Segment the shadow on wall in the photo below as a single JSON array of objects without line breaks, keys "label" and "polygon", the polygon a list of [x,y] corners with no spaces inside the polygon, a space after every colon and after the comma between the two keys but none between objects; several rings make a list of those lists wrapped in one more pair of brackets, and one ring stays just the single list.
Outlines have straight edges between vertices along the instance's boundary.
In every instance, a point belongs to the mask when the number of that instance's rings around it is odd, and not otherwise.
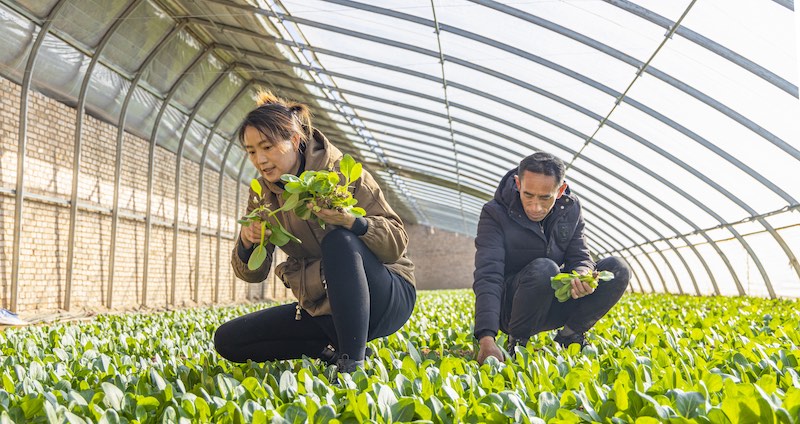
[{"label": "shadow on wall", "polygon": [[474,260],[475,251],[474,238],[456,233],[430,227],[418,225],[405,225],[409,236],[408,256],[415,263],[415,275],[418,289],[424,290],[431,289],[444,289],[471,288],[473,282]]}]

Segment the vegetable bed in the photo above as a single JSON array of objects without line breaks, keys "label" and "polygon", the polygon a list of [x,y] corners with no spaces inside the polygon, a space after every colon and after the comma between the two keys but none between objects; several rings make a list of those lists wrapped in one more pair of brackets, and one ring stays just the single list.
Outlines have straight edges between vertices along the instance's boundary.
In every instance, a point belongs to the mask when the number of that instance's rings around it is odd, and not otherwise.
[{"label": "vegetable bed", "polygon": [[590,346],[579,352],[577,344],[565,351],[551,341],[553,334],[540,334],[512,361],[500,363],[491,359],[481,367],[474,361],[471,331],[474,297],[470,291],[420,292],[413,318],[397,334],[370,343],[376,354],[367,360],[366,370],[340,377],[318,361],[309,359],[261,364],[233,364],[220,358],[213,349],[213,332],[220,323],[266,305],[185,310],[160,314],[101,316],[90,322],[0,330],[0,422],[134,423],[139,422],[316,422],[531,422],[566,423],[589,422],[642,423],[800,423],[800,377],[797,370],[800,359],[800,305],[797,301],[738,298],[626,294],[618,305],[590,332]]}]

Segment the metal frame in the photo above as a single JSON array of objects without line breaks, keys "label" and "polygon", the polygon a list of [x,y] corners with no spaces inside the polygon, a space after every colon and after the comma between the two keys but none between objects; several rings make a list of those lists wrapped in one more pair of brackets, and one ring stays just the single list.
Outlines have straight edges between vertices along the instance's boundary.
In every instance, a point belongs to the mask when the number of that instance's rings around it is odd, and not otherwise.
[{"label": "metal frame", "polygon": [[[211,85],[203,93],[194,106],[192,111],[188,117],[181,135],[176,154],[176,161],[174,181],[175,190],[174,195],[172,254],[170,295],[170,304],[176,305],[177,267],[177,255],[180,211],[180,196],[181,184],[183,151],[186,138],[198,112],[210,96],[230,74],[234,73],[235,69],[234,64],[229,64],[227,68],[220,73]],[[194,291],[195,302],[199,302],[199,280],[195,280]],[[204,171],[202,162],[199,169],[201,174]],[[202,205],[198,205],[198,209],[202,210]],[[203,163],[205,159],[205,150],[204,148]],[[198,221],[198,234],[200,225]]]},{"label": "metal frame", "polygon": [[[82,127],[85,114],[85,104],[89,85],[94,69],[103,51],[117,30],[132,12],[141,4],[141,0],[137,0],[129,4],[116,19],[103,36],[95,49],[82,81],[76,113],[76,125],[74,141],[75,147],[73,169],[72,190],[70,208],[70,227],[67,266],[67,287],[71,288],[75,241],[74,243],[78,203],[78,182],[80,166],[80,156],[82,148]],[[106,308],[112,308],[113,290],[114,258],[112,252],[109,262],[109,280],[106,295]],[[116,245],[116,227],[118,215],[116,202],[113,207],[111,243],[111,253]],[[71,301],[71,290],[67,290],[63,308],[70,311]],[[118,186],[115,186],[114,199],[118,199]]]},{"label": "metal frame", "polygon": [[[113,280],[116,251],[116,241],[118,221],[119,197],[118,193],[121,182],[121,167],[122,139],[123,133],[118,131],[117,148],[117,161],[115,177],[114,212],[114,216],[112,220],[112,227],[110,263],[109,292],[113,284]],[[151,142],[157,139],[158,130],[163,115],[178,89],[192,71],[204,61],[213,50],[213,46],[207,46],[205,50],[198,55],[179,78],[175,82],[170,90],[165,97],[154,121],[154,128],[151,134]],[[143,283],[142,304],[146,306],[146,280],[143,275]],[[149,214],[150,206],[147,206],[147,214]],[[111,303],[110,298],[108,303],[110,308]]]},{"label": "metal frame", "polygon": [[[155,167],[155,159],[156,137],[151,137],[149,146],[148,165],[147,198],[145,229],[145,238],[144,259],[142,289],[142,305],[147,306],[150,246],[152,226],[152,219],[153,178]],[[130,98],[137,87],[144,70],[163,47],[168,43],[170,39],[181,31],[188,23],[185,21],[179,21],[173,28],[150,53],[141,66],[136,78],[132,83],[127,94],[121,115],[121,121],[124,120],[125,115]],[[161,119],[160,117],[154,121],[154,131],[157,135],[157,129]],[[119,126],[120,134],[124,129],[124,121]]]},{"label": "metal frame", "polygon": [[[675,33],[731,62],[748,71],[796,98],[799,96],[798,87],[780,76],[718,43],[684,26],[678,26]],[[603,0],[606,2],[665,29],[669,29],[674,26],[674,22],[646,8],[626,0]]]},{"label": "metal frame", "polygon": [[[18,135],[19,143],[17,153],[17,170],[15,198],[13,251],[12,256],[11,295],[10,307],[12,311],[16,311],[18,306],[18,300],[21,234],[22,230],[23,207],[25,195],[24,186],[24,167],[26,155],[27,133],[27,122],[28,100],[35,63],[42,43],[47,35],[54,20],[67,0],[58,0],[49,13],[38,34],[29,54],[21,87],[20,102],[19,130]],[[69,293],[70,287],[64,287]]]},{"label": "metal frame", "polygon": [[[252,85],[246,81],[237,94],[232,98],[221,112],[210,130],[205,142],[199,166],[198,185],[197,212],[197,216],[196,220],[197,224],[195,256],[195,291],[196,297],[195,302],[199,302],[200,255],[202,240],[202,222],[205,163],[207,158],[207,154],[213,138],[224,118],[243,95]],[[218,291],[219,287],[217,283],[215,287],[213,298],[215,304],[218,300]],[[228,140],[228,145],[226,148],[225,159],[233,144],[233,140]],[[224,175],[224,163],[220,164],[220,176]],[[217,261],[217,276],[219,271],[219,258]],[[222,193],[220,189],[218,196],[221,202]],[[220,231],[219,225],[217,229],[217,235]],[[221,222],[218,215],[218,223]]]},{"label": "metal frame", "polygon": [[[425,109],[328,86],[327,84],[319,84],[316,79],[313,81],[300,80],[303,84],[312,84],[342,94],[361,96],[372,101],[382,101],[390,105],[422,112],[432,116],[439,116],[449,122],[445,127],[346,102],[348,108],[352,108],[353,113],[344,110],[340,106],[343,103],[341,95],[329,99],[320,96],[310,96],[330,103],[338,110],[330,112],[344,117],[346,122],[356,130],[354,135],[346,131],[342,132],[356,137],[365,137],[360,126],[354,124],[351,118],[412,132],[425,138],[413,140],[422,144],[432,144],[426,137],[446,139],[402,125],[384,123],[381,119],[363,119],[358,117],[358,111],[375,113],[381,116],[449,132],[449,141],[453,145],[453,152],[456,154],[455,182],[450,178],[437,175],[424,175],[425,178],[420,178],[421,181],[437,181],[442,187],[449,187],[454,184],[459,197],[460,212],[462,215],[462,224],[466,227],[464,216],[466,205],[462,197],[466,192],[462,185],[460,169],[466,165],[458,159],[463,154],[456,149],[456,132],[453,127],[453,120],[450,107],[460,108],[470,113],[477,113],[511,128],[521,130],[517,125],[481,111],[476,111],[463,105],[453,104],[447,99],[447,88],[455,88],[497,102],[515,110],[523,112],[577,137],[587,137],[569,126],[513,103],[456,83],[452,83],[445,78],[445,60],[493,76],[553,100],[593,119],[599,117],[601,122],[655,152],[699,179],[748,213],[746,221],[757,221],[773,238],[784,251],[792,266],[800,278],[800,265],[789,247],[779,233],[766,221],[765,214],[760,215],[746,203],[701,173],[659,147],[609,120],[544,90],[501,73],[462,60],[445,56],[440,45],[438,53],[382,38],[291,16],[287,14],[241,5],[224,0],[209,0],[215,3],[252,11],[276,18],[283,24],[284,20],[295,24],[310,25],[330,31],[404,49],[439,59],[443,71],[441,78],[336,52],[310,47],[295,40],[282,40],[236,27],[231,27],[191,17],[185,21],[178,20],[177,25],[186,25],[187,23],[198,23],[203,25],[215,25],[216,29],[226,31],[232,28],[239,33],[284,44],[293,48],[310,50],[311,54],[329,54],[360,63],[367,63],[388,70],[403,72],[404,74],[443,84],[445,99],[405,90],[405,93],[432,100],[446,106],[446,115],[424,110]],[[633,100],[568,69],[557,69],[559,66],[496,41],[442,24],[436,18],[432,21],[347,0],[330,0],[330,2],[357,8],[406,20],[434,28],[438,36],[443,30],[514,54],[547,67],[617,98],[617,104],[623,101],[653,118],[681,133],[733,165],[739,170],[755,180],[788,202],[790,207],[795,207],[798,204],[795,199],[776,185],[708,141],[664,116]],[[553,23],[489,0],[474,0],[472,1],[535,24],[584,44],[632,66],[639,64],[639,74],[643,72],[650,73],[675,88],[705,103],[782,149],[796,159],[800,159],[798,151],[788,144],[781,148],[783,141],[715,100],[655,69],[646,69],[639,61],[610,47]],[[727,59],[797,98],[797,87],[782,79],[776,75],[729,50],[648,10],[630,3],[627,0],[605,0],[623,10],[659,25],[669,25],[670,31],[692,38],[689,40]],[[45,22],[29,57],[24,81],[20,115],[20,151],[18,151],[18,188],[16,192],[15,215],[14,266],[12,271],[12,303],[16,307],[18,268],[19,268],[19,247],[21,234],[23,204],[25,196],[21,175],[24,166],[26,133],[27,100],[34,63],[40,45],[49,30],[49,25],[63,1],[61,1],[53,9]],[[745,238],[734,229],[735,222],[728,222],[698,200],[656,173],[640,165],[627,156],[594,139],[592,135],[586,142],[595,141],[597,146],[612,155],[622,160],[666,186],[678,195],[692,203],[721,224],[715,228],[724,229],[732,234],[754,261],[772,298],[775,295],[769,276]],[[699,288],[690,268],[679,250],[670,240],[680,238],[690,247],[706,268],[717,293],[720,293],[714,278],[704,260],[687,238],[652,212],[645,209],[621,192],[614,191],[624,199],[656,219],[676,234],[675,236],[664,235],[631,212],[628,212],[617,204],[613,206],[633,216],[661,239],[649,240],[646,243],[621,248],[630,254],[638,262],[635,255],[629,250],[631,247],[640,249],[652,264],[650,256],[641,246],[649,244],[655,247],[676,278],[679,291],[683,290],[672,266],[661,251],[668,249],[660,249],[655,244],[658,241],[664,241],[677,255],[692,277],[695,290],[699,293]],[[85,75],[80,95],[76,130],[71,202],[70,203],[70,241],[67,264],[72,265],[78,203],[78,177],[80,172],[81,128],[85,106],[86,87],[91,78],[92,68],[99,57],[102,48],[97,50]],[[114,252],[117,226],[121,146],[129,98],[138,87],[143,72],[146,69],[153,55],[162,48],[164,44],[158,44],[142,64],[128,92],[120,115],[120,125],[118,131],[115,198],[113,209],[111,271],[109,276],[109,290],[107,304],[110,306],[114,279]],[[588,159],[585,161],[640,192],[695,229],[695,232],[700,233],[712,245],[728,267],[741,295],[744,291],[725,254],[720,250],[715,241],[708,237],[707,232],[690,223],[688,219],[651,195],[647,195],[645,189]],[[204,167],[208,148],[219,124],[219,119],[209,133],[200,162],[200,192],[198,196],[196,269],[195,269],[195,296],[199,299],[199,267],[201,233],[202,234],[201,219],[202,216],[202,185]],[[147,270],[149,260],[153,163],[153,149],[157,137],[151,137],[151,160],[148,174],[148,204],[147,205],[145,254],[145,271],[143,280],[143,304],[147,302]],[[182,135],[176,165],[175,221],[173,226],[173,258],[176,254],[177,233],[180,226],[178,223],[180,168],[185,137],[200,106],[194,108],[184,128],[184,134]],[[431,164],[402,158],[403,163],[411,164],[411,169],[395,169],[379,154],[379,163],[371,163],[379,168],[384,168],[395,184],[394,175],[415,175],[417,177],[423,177],[424,169],[431,168]],[[349,78],[326,70],[278,59],[258,57],[262,59],[288,64],[298,69],[304,69],[318,75],[324,74],[338,78]],[[70,265],[67,272],[67,291],[64,301],[66,308],[69,308],[70,302],[72,270]],[[537,139],[563,149],[564,146],[533,131],[523,131]],[[164,102],[154,125],[154,136],[158,130],[164,112],[170,101]],[[355,149],[373,148],[366,137],[363,144],[347,138],[348,144],[356,146]],[[458,122],[499,137],[500,133],[469,122]],[[349,79],[387,89],[391,85],[350,77]],[[173,259],[172,302],[175,301],[176,261]],[[589,179],[607,188],[611,187],[596,179],[589,172],[577,171]],[[780,5],[793,9],[793,2],[789,0],[774,0]],[[469,137],[472,140],[485,141],[476,134],[458,133],[459,136]],[[246,157],[242,159],[237,182],[241,182],[241,175],[246,166]],[[626,228],[629,227],[646,240],[643,235],[625,220],[619,220]],[[440,170],[452,174],[451,165],[443,163]],[[226,161],[234,140],[229,140],[224,159]],[[333,128],[343,125],[334,119],[329,120]],[[160,41],[163,43],[177,31],[174,29]],[[489,145],[502,151],[513,152],[496,144]],[[225,171],[225,165],[220,168],[220,185]],[[217,292],[215,298],[218,297],[219,264],[217,264]],[[218,250],[221,224],[217,223]],[[221,209],[222,194],[219,192],[218,209]],[[532,144],[517,143],[516,145],[532,148]],[[391,186],[399,193],[408,193],[398,189],[397,184]],[[202,97],[206,97],[213,89],[207,88]],[[405,200],[414,203],[413,196],[406,196]],[[610,215],[618,218],[598,204],[597,206]],[[257,82],[247,79],[245,87]],[[381,144],[397,146],[398,143],[381,142]],[[226,45],[242,55],[242,50]],[[410,140],[413,138],[400,135],[393,136]],[[237,207],[238,207],[239,186],[243,184],[237,184]],[[110,37],[111,30],[104,34],[104,39]],[[179,84],[176,81],[171,90],[171,94]],[[226,106],[226,110],[237,101],[234,100]],[[470,145],[471,150],[483,151]],[[613,251],[620,252],[618,249],[608,245]],[[496,172],[488,171],[488,177]],[[435,155],[446,159],[446,155]],[[213,44],[207,50],[215,49]],[[421,149],[412,149],[415,153]],[[243,88],[240,95],[247,90]],[[235,296],[235,288],[231,295]],[[325,106],[322,110],[329,111]],[[579,157],[580,151],[574,156]],[[243,54],[250,55],[251,51]],[[127,6],[132,9],[134,5]],[[371,139],[371,135],[365,136]],[[414,153],[408,155],[414,157]]]},{"label": "metal frame", "polygon": [[[733,234],[743,245],[748,252],[748,253],[753,259],[759,269],[760,273],[761,273],[762,277],[769,288],[772,293],[773,291],[771,288],[771,283],[767,274],[765,270],[758,259],[754,254],[747,243],[739,235],[737,238],[737,234]],[[596,117],[602,120],[602,118],[593,113],[586,110],[577,105],[568,104],[569,102],[563,99],[559,100],[564,104],[571,107],[576,110],[583,113],[588,115],[591,117]],[[528,84],[518,80],[510,81],[514,79],[509,80],[507,76],[503,76],[503,79],[529,89],[536,92],[540,92],[541,90]],[[684,131],[688,132],[688,130],[669,120],[665,117],[661,117],[664,119],[659,119],[668,124],[673,123],[676,125],[669,125],[674,128],[679,130],[683,129]],[[401,72],[411,75],[420,76],[420,75],[425,75],[424,79],[431,79],[435,80],[435,78],[416,72],[409,71],[405,70],[401,70]],[[770,182],[771,187],[770,188],[774,187],[773,191],[775,191],[780,195],[784,195],[781,197],[787,198],[788,194],[787,194],[772,184]],[[611,121],[608,121],[609,126],[616,128],[622,128],[614,123],[613,127]],[[463,87],[468,91],[473,93],[478,91],[467,87]],[[418,48],[411,46],[406,48],[415,52]],[[561,123],[558,127],[566,130],[568,128]],[[788,247],[784,249],[787,254],[791,255],[791,252]],[[661,116],[661,115],[652,110],[651,116],[655,115]],[[255,36],[264,38],[260,34],[248,34]],[[517,110],[524,110],[524,109],[515,104]],[[623,159],[632,164],[636,163],[628,159]],[[744,170],[742,166],[738,166],[738,163],[733,163],[738,167],[743,170]],[[796,267],[796,271],[800,274],[800,267]],[[546,119],[546,121],[553,123],[554,121],[550,119]],[[763,176],[761,179],[757,178],[756,179],[763,183]],[[781,242],[779,240],[779,244],[783,246],[786,244]],[[737,287],[741,287],[737,278]],[[373,62],[372,65],[379,66],[376,62]],[[753,171],[753,173],[748,175],[754,176],[752,174],[759,175]],[[700,136],[691,137],[696,140]],[[493,119],[498,120],[498,117],[490,117]],[[794,265],[796,262],[791,261],[791,257],[790,255],[790,261]],[[740,288],[740,293],[743,293],[743,288]],[[450,85],[455,87],[455,84],[451,82]],[[576,132],[575,130],[570,128],[571,132]],[[554,98],[550,96],[557,97],[558,96],[550,95],[549,98]],[[322,49],[314,49],[319,52]],[[496,74],[500,74],[492,71],[491,73]],[[644,110],[646,114],[649,109],[645,108],[648,110]],[[624,130],[628,133],[632,133],[630,131]],[[216,2],[222,0],[213,0]],[[358,60],[359,62],[363,62],[362,60]],[[704,146],[709,147],[705,143]],[[636,187],[632,183],[631,186]],[[724,223],[724,220],[719,221]],[[398,44],[393,42],[392,44]],[[720,149],[716,149],[717,151]],[[649,172],[652,173],[652,171]],[[791,199],[791,197],[788,198]],[[371,40],[374,41],[376,40]],[[249,52],[244,52],[247,53]],[[641,137],[636,137],[639,138]]]}]

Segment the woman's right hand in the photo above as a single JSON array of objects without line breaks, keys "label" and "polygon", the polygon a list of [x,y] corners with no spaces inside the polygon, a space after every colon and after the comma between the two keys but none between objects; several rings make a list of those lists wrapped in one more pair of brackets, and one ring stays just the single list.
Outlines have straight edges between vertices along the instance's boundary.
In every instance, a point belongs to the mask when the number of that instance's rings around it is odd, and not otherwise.
[{"label": "woman's right hand", "polygon": [[[244,248],[249,249],[255,244],[260,243],[261,239],[261,222],[252,222],[246,226],[242,226],[240,236]],[[265,233],[264,238],[266,240],[270,237],[271,233],[270,229],[265,229]]]}]

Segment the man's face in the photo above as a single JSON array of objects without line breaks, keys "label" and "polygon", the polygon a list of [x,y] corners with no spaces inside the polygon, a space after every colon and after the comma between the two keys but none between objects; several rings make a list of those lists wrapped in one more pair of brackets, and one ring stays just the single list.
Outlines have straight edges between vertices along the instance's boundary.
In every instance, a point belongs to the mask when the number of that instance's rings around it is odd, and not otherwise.
[{"label": "man's face", "polygon": [[567,186],[565,182],[559,185],[555,177],[528,171],[524,171],[521,176],[516,174],[515,179],[516,185],[520,193],[521,202],[526,215],[531,221],[538,222],[542,221],[553,207],[556,200],[562,196]]}]

